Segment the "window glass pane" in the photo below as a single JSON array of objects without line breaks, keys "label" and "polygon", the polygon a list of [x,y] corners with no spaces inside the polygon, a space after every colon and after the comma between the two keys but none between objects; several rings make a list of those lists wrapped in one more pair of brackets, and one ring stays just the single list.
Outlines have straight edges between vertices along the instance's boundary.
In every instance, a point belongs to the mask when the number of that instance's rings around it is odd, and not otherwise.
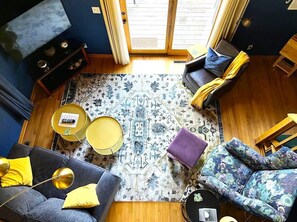
[{"label": "window glass pane", "polygon": [[220,0],[178,0],[177,10],[175,24],[174,32],[172,49],[186,49],[195,44],[199,44],[206,45],[210,34],[213,23],[214,17]]},{"label": "window glass pane", "polygon": [[168,8],[169,0],[127,0],[126,2],[128,15],[131,44],[132,49],[165,49]]}]

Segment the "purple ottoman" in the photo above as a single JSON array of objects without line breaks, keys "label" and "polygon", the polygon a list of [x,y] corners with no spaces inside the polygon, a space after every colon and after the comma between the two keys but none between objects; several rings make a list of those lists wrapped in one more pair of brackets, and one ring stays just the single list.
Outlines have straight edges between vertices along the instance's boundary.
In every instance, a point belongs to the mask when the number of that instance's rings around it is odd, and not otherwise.
[{"label": "purple ottoman", "polygon": [[167,149],[168,155],[170,158],[178,160],[180,163],[190,168],[194,167],[200,157],[204,151],[208,144],[203,140],[199,138],[198,137],[187,130],[183,128],[181,128]]}]

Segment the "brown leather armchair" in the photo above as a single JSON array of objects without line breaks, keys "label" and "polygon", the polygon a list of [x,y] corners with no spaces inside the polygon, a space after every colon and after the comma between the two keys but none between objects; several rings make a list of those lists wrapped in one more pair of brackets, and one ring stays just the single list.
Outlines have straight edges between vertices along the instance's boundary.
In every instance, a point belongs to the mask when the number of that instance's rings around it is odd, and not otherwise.
[{"label": "brown leather armchair", "polygon": [[[206,55],[204,55],[193,60],[185,64],[185,68],[182,81],[185,86],[194,94],[195,94],[198,89],[202,86],[208,83],[217,78],[217,76],[206,70],[204,67]],[[246,69],[250,63],[245,63],[240,69],[238,73],[235,77],[230,80],[226,80],[226,82],[219,87],[213,90],[208,96],[204,102],[202,108],[205,108],[217,100],[228,91],[233,87],[237,80]],[[238,55],[239,51],[230,43],[226,40],[222,39],[215,48],[218,53],[230,56],[234,59]]]}]

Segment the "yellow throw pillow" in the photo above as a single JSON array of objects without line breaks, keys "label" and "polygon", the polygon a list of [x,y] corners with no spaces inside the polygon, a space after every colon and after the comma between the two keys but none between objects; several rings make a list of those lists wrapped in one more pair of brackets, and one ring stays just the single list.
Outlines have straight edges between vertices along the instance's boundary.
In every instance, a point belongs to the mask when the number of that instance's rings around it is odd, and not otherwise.
[{"label": "yellow throw pillow", "polygon": [[88,185],[80,187],[68,193],[63,205],[62,209],[69,208],[89,208],[94,207],[100,205],[97,195],[96,190],[96,184],[88,184]]},{"label": "yellow throw pillow", "polygon": [[32,172],[30,160],[29,155],[28,157],[13,159],[8,159],[8,160],[10,164],[10,168],[7,174],[4,175],[1,179],[1,186],[4,187],[14,186],[21,185],[25,185],[32,186],[33,177]]}]

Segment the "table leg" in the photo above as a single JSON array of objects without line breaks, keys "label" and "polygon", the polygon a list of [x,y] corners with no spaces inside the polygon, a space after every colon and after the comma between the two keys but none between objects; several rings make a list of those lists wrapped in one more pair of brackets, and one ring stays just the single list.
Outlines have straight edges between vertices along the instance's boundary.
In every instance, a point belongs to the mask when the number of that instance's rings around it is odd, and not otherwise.
[{"label": "table leg", "polygon": [[76,134],[73,134],[77,140],[81,143],[81,141]]},{"label": "table leg", "polygon": [[186,222],[191,222],[191,221],[187,214],[186,209],[186,203],[184,202],[181,203],[182,206],[181,211],[182,211],[182,215]]}]

